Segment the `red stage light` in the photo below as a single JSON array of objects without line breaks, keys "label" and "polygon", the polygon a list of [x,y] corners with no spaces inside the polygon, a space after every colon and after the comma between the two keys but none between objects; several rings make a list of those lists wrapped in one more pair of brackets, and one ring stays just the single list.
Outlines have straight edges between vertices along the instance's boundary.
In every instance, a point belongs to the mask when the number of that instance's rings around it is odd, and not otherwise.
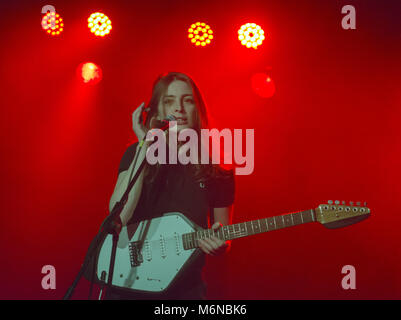
[{"label": "red stage light", "polygon": [[252,76],[251,81],[252,87],[255,93],[264,98],[269,98],[273,96],[276,90],[274,81],[273,80],[268,74],[264,73],[257,73]]},{"label": "red stage light", "polygon": [[80,64],[77,70],[78,75],[81,80],[85,83],[90,84],[95,84],[99,82],[102,78],[102,72],[100,67],[95,64],[91,62],[86,62],[88,63],[84,63]]},{"label": "red stage light", "polygon": [[112,27],[110,19],[105,15],[102,13],[97,12],[92,14],[91,14],[89,18],[88,19],[88,26],[92,33],[93,33],[97,36],[101,36],[102,37],[110,33]]},{"label": "red stage light", "polygon": [[49,34],[53,36],[59,35],[63,30],[64,26],[63,20],[60,16],[60,15],[54,12],[49,12],[43,16],[41,24],[43,29]]},{"label": "red stage light", "polygon": [[252,48],[257,49],[258,46],[260,46],[265,38],[263,29],[258,25],[254,23],[249,23],[242,25],[240,29],[238,31],[238,39],[242,42],[240,43],[248,48]]},{"label": "red stage light", "polygon": [[210,27],[210,26],[203,22],[199,22],[192,24],[188,30],[188,37],[194,45],[199,46],[203,46],[203,47],[211,43],[211,40],[215,37],[213,36],[213,32]]}]

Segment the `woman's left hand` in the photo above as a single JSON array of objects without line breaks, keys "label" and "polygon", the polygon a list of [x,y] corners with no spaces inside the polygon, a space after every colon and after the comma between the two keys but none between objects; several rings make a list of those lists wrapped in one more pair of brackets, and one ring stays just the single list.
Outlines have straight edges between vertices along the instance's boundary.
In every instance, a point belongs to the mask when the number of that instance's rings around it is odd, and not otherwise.
[{"label": "woman's left hand", "polygon": [[[228,249],[230,245],[230,241],[225,241],[213,236],[211,238],[207,239],[199,239],[198,241],[200,249],[207,254],[213,255],[213,256],[217,255],[221,255],[228,251]],[[217,222],[213,224],[212,229],[215,231],[219,230],[222,226],[221,222]]]}]

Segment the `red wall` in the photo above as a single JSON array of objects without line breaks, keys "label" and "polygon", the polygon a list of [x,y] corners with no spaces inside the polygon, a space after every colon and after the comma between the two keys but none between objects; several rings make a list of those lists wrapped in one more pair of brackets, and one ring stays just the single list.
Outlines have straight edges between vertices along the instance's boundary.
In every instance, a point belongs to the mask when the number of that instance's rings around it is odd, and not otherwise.
[{"label": "red wall", "polygon": [[[400,105],[400,47],[399,2],[341,1],[330,3],[326,1],[253,1],[251,5],[238,1],[185,2],[181,1],[147,1],[143,3],[97,1],[77,6],[68,1],[52,3],[65,21],[64,33],[58,38],[49,38],[40,28],[42,2],[21,1],[16,4],[2,4],[3,24],[2,50],[0,54],[1,82],[0,88],[1,110],[0,125],[1,155],[1,227],[0,238],[2,282],[0,292],[1,299],[60,299],[77,274],[89,244],[108,211],[108,202],[115,184],[119,162],[126,146],[134,140],[131,124],[131,112],[143,101],[149,101],[152,83],[160,72],[179,71],[190,74],[201,89],[216,128],[255,129],[255,170],[251,176],[236,176],[235,223],[316,207],[329,199],[367,201],[372,213],[369,219],[348,228],[329,230],[318,224],[309,224],[234,241],[227,259],[209,259],[206,274],[209,285],[209,297],[219,299],[401,299],[399,234],[400,216]],[[258,50],[250,50],[240,45],[236,34],[240,25],[249,21],[259,23],[268,35],[264,43]],[[215,40],[208,48],[193,48],[186,38],[187,26],[202,19],[214,28]],[[264,70],[271,67],[277,90],[273,99],[262,99],[252,92],[250,79],[253,74]],[[86,21],[89,14],[102,9],[112,21],[114,27],[109,37],[95,40],[87,30]],[[78,63],[92,60],[103,69],[103,79],[96,87],[86,87],[78,83],[75,73]],[[341,7],[353,3],[357,16],[357,30],[341,29]],[[57,290],[43,290],[41,268],[49,264],[56,267]],[[343,290],[341,269],[345,264],[356,267],[356,290]],[[84,279],[78,286],[74,298],[85,299],[89,285]]]}]

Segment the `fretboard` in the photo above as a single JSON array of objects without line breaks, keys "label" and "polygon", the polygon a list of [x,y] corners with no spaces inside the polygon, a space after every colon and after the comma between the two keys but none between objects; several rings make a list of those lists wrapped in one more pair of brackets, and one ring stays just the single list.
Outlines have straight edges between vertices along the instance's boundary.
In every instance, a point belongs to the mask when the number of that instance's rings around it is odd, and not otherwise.
[{"label": "fretboard", "polygon": [[210,229],[206,229],[182,235],[183,245],[185,250],[198,247],[198,240],[209,238],[212,236],[221,239],[225,241],[271,231],[285,228],[316,221],[314,209],[282,215],[256,220],[235,224],[224,226],[217,231]]}]

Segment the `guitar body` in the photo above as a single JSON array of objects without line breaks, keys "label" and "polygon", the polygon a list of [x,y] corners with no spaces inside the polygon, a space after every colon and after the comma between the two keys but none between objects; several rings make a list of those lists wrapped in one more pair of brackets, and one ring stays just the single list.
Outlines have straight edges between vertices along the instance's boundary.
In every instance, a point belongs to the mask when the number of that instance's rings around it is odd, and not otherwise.
[{"label": "guitar body", "polygon": [[[363,220],[370,216],[370,208],[358,206],[341,204],[338,200],[334,203],[330,200],[328,204],[321,204],[314,211],[313,209],[282,215],[230,225],[222,226],[219,230],[205,229],[200,228],[182,214],[177,212],[167,213],[161,217],[143,221],[127,227],[123,227],[120,233],[116,252],[112,286],[133,291],[158,293],[167,290],[200,251],[198,247],[198,240],[213,237],[217,237],[224,241],[312,222],[318,222],[331,229],[347,226]],[[110,259],[112,248],[112,235],[106,235],[100,246],[94,268],[98,279],[103,278],[103,282],[107,281],[110,264]]]},{"label": "guitar body", "polygon": [[[195,253],[196,249],[184,250],[182,239],[183,234],[194,232],[200,228],[180,213],[175,212],[173,213],[168,213],[161,217],[142,221],[136,224],[130,225],[123,227],[120,233],[116,253],[112,284],[115,287],[137,291],[155,292],[160,292],[164,291],[171,285],[178,275],[191,261]],[[112,247],[112,235],[108,235],[104,240],[98,255],[96,268],[98,279],[105,271],[107,282],[110,263],[110,259]]]}]

